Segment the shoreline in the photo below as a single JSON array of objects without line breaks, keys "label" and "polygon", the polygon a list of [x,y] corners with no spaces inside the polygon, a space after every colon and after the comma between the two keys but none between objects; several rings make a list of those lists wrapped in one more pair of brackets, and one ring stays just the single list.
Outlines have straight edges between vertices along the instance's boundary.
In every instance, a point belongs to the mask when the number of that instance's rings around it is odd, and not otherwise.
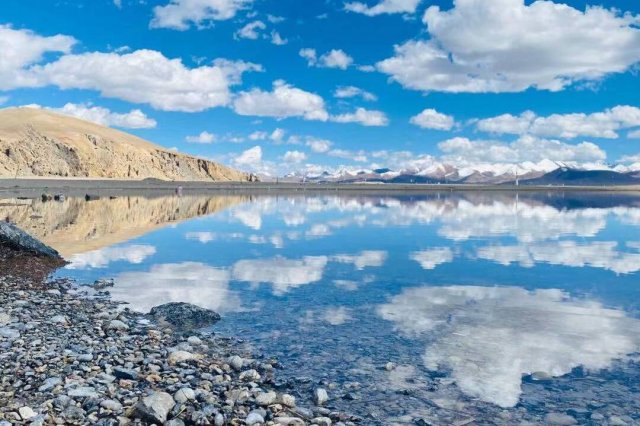
[{"label": "shoreline", "polygon": [[[332,410],[324,397],[315,405],[307,408],[297,405],[296,401],[308,400],[310,396],[276,386],[277,369],[283,368],[276,360],[257,354],[236,339],[217,335],[210,327],[183,331],[126,308],[126,303],[113,301],[105,288],[96,289],[63,279],[48,281],[39,275],[21,277],[4,273],[0,277],[0,367],[3,374],[0,383],[0,425],[91,424],[105,425],[152,424],[175,426],[199,424],[316,425],[352,425],[357,418]],[[32,262],[42,262],[43,258],[33,257]]]},{"label": "shoreline", "polygon": [[314,183],[235,182],[162,181],[153,179],[136,181],[131,180],[79,179],[22,178],[14,179],[0,178],[0,194],[27,194],[33,196],[48,193],[61,193],[67,195],[94,195],[98,196],[142,194],[165,194],[169,191],[174,194],[180,186],[182,193],[197,194],[233,193],[254,194],[303,193],[328,193],[369,194],[460,192],[510,192],[515,193],[548,192],[560,193],[565,192],[622,193],[640,193],[640,185],[593,186],[509,185],[477,184],[386,184],[360,183],[356,184]]}]

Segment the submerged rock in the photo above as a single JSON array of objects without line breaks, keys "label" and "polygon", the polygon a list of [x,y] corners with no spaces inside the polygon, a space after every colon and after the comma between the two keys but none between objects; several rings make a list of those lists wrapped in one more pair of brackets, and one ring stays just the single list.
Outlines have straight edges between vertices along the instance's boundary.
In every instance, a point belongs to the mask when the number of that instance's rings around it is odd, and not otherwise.
[{"label": "submerged rock", "polygon": [[187,303],[169,303],[152,308],[149,315],[156,321],[160,323],[166,323],[179,330],[186,331],[210,326],[218,322],[221,318],[219,314],[211,310],[206,309]]}]

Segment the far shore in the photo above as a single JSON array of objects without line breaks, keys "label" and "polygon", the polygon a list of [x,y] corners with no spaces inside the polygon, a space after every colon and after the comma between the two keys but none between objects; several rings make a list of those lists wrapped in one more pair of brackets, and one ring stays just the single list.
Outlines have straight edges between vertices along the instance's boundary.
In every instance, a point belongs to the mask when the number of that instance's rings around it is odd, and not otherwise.
[{"label": "far shore", "polygon": [[0,178],[0,195],[58,193],[70,196],[87,195],[98,196],[165,193],[168,191],[199,194],[220,192],[229,193],[298,193],[302,192],[317,193],[335,192],[340,193],[362,193],[366,194],[401,193],[485,191],[528,192],[611,192],[640,193],[640,185],[587,186],[583,185],[523,185],[501,184],[392,184],[370,183],[309,183],[269,182],[218,182],[196,181],[164,181],[155,179],[137,180],[127,180],[83,178],[60,179],[50,178]]}]

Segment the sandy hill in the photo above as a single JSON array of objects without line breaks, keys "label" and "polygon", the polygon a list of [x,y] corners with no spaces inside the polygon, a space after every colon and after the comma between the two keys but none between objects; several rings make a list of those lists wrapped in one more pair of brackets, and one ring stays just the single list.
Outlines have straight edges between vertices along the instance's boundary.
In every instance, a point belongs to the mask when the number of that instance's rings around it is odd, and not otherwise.
[{"label": "sandy hill", "polygon": [[199,181],[251,181],[252,176],[214,162],[171,151],[129,134],[90,122],[41,109],[29,108],[7,108],[0,111],[0,177],[26,176],[35,177],[73,177],[135,179],[156,178],[166,180]]}]

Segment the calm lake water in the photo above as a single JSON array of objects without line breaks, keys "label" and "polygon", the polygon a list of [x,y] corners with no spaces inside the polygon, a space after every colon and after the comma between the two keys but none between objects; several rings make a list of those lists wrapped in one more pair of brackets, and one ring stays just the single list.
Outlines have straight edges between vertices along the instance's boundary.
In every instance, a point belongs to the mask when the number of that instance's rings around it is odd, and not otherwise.
[{"label": "calm lake water", "polygon": [[103,278],[115,279],[112,296],[143,312],[164,302],[188,302],[220,312],[224,319],[213,328],[219,333],[245,338],[257,352],[277,357],[283,365],[278,385],[294,385],[304,401],[319,384],[329,390],[331,405],[362,416],[365,424],[498,424],[541,423],[572,418],[581,424],[638,424],[640,415],[640,197],[606,194],[435,193],[424,195],[358,196],[244,196],[122,197],[89,201],[71,198],[61,202],[2,200],[0,217],[9,217],[62,252],[71,263],[57,274],[87,283]]}]

